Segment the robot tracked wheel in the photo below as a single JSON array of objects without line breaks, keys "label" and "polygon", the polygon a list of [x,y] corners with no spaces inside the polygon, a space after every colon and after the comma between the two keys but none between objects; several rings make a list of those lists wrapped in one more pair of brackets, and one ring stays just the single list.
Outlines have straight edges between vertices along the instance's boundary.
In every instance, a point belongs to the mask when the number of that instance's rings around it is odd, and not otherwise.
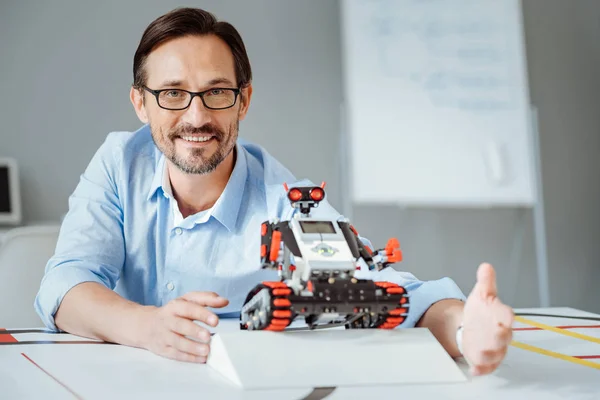
[{"label": "robot tracked wheel", "polygon": [[278,270],[280,281],[264,282],[254,287],[247,296],[240,315],[240,329],[247,330],[283,331],[297,318],[303,318],[309,329],[321,328],[341,324],[349,328],[369,328],[392,329],[403,323],[408,314],[409,298],[405,288],[390,282],[379,282],[367,279],[359,279],[354,276],[356,271],[362,269],[381,270],[403,259],[397,239],[390,239],[384,249],[373,251],[363,244],[356,230],[347,220],[332,220],[313,218],[310,212],[325,198],[324,183],[320,186],[289,188],[283,184],[292,207],[299,210],[290,221],[269,220],[261,224],[261,246],[260,253],[262,268]]}]

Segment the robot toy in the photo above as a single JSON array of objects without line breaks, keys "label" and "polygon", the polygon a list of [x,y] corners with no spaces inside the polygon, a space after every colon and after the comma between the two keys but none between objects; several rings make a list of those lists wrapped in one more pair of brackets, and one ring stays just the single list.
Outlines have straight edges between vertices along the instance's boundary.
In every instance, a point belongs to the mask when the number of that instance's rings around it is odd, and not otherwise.
[{"label": "robot toy", "polygon": [[263,282],[254,287],[248,295],[241,310],[240,323],[241,330],[285,331],[296,318],[304,318],[308,329],[324,328],[344,325],[346,329],[367,328],[393,329],[402,323],[408,315],[409,299],[406,289],[394,283],[360,279],[354,276],[358,269],[381,270],[403,259],[397,239],[391,238],[384,249],[373,251],[362,243],[357,232],[347,219],[332,220],[312,218],[311,212],[325,197],[325,182],[319,186],[289,188],[284,184],[290,204],[301,212],[295,214],[290,221],[269,220],[261,223],[261,257],[262,269],[278,269],[279,281]]}]

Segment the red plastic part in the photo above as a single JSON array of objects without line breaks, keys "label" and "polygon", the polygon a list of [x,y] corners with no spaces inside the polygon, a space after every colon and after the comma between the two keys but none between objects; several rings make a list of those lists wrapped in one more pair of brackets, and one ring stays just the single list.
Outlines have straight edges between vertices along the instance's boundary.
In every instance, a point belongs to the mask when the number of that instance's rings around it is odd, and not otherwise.
[{"label": "red plastic part", "polygon": [[281,232],[279,231],[274,231],[272,235],[272,241],[270,251],[270,261],[276,261],[278,257],[280,249],[281,239]]},{"label": "red plastic part", "polygon": [[388,287],[387,289],[387,293],[392,294],[403,294],[406,292],[404,288],[402,287]]},{"label": "red plastic part", "polygon": [[396,251],[395,249],[391,255],[388,255],[388,257],[387,261],[391,263],[394,263],[402,261],[403,257],[402,256],[402,251],[397,249]]},{"label": "red plastic part", "polygon": [[273,289],[273,295],[276,296],[286,296],[290,294],[291,294],[291,289],[285,288],[276,288],[278,289]]},{"label": "red plastic part", "polygon": [[299,189],[295,188],[292,188],[288,193],[288,197],[291,201],[295,202],[300,200],[302,197],[302,193]]},{"label": "red plastic part", "polygon": [[291,305],[291,301],[290,303],[289,299],[282,298],[278,298],[273,300],[273,305],[276,307],[290,307]]},{"label": "red plastic part", "polygon": [[274,281],[263,281],[262,284],[273,289],[278,288],[288,288],[287,286],[284,282]]},{"label": "red plastic part", "polygon": [[387,255],[391,255],[395,252],[393,251],[400,248],[400,246],[399,241],[395,238],[390,238],[387,243],[385,249]]},{"label": "red plastic part", "polygon": [[310,190],[310,196],[312,200],[316,201],[320,201],[324,199],[325,194],[323,189],[319,187],[316,187]]},{"label": "red plastic part", "polygon": [[398,308],[391,310],[389,313],[389,315],[394,316],[400,316],[407,313],[409,311],[405,308]]},{"label": "red plastic part", "polygon": [[273,312],[273,316],[277,318],[291,318],[292,315],[291,310],[274,310]]}]

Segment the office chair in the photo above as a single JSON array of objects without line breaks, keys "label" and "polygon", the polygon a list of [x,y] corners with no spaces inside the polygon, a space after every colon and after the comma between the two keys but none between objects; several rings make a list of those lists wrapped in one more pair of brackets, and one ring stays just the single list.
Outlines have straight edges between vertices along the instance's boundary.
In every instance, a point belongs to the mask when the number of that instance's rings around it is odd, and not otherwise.
[{"label": "office chair", "polygon": [[34,226],[18,227],[7,232],[0,244],[0,306],[0,328],[14,328],[43,327],[42,322],[35,311],[33,304],[43,276],[46,264],[55,251],[60,227],[59,225]]}]

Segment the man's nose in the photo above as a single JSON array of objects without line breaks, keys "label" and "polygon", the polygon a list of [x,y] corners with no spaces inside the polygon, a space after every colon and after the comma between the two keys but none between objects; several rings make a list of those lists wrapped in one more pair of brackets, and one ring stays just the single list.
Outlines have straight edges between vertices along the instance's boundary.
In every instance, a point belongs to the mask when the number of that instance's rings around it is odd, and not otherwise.
[{"label": "man's nose", "polygon": [[212,118],[211,110],[205,107],[200,96],[195,96],[192,100],[191,104],[185,111],[183,118],[184,122],[186,122],[195,127],[199,127],[209,122],[211,122]]}]

